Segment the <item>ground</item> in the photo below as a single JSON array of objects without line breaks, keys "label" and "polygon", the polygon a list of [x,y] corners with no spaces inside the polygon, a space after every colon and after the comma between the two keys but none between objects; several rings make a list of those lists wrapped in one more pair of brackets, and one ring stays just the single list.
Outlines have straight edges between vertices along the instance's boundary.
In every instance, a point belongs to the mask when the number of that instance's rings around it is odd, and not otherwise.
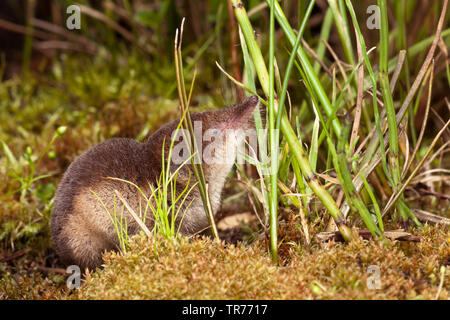
[{"label": "ground", "polygon": [[[0,284],[2,299],[181,299],[445,299],[450,298],[450,233],[446,227],[426,225],[423,229],[413,232],[422,239],[418,242],[389,241],[386,245],[378,241],[358,239],[348,244],[335,242],[315,243],[306,248],[286,239],[281,245],[282,252],[280,264],[276,266],[269,257],[265,241],[260,239],[251,243],[238,242],[234,244],[214,241],[209,237],[171,241],[164,239],[149,239],[142,234],[134,238],[127,253],[110,252],[104,256],[105,262],[103,267],[83,275],[80,289],[67,289],[66,280],[69,275],[58,269],[43,268],[32,262],[42,258],[27,254],[2,264],[3,274]],[[442,274],[441,266],[447,266],[447,273]],[[44,259],[55,259],[53,253]]]}]

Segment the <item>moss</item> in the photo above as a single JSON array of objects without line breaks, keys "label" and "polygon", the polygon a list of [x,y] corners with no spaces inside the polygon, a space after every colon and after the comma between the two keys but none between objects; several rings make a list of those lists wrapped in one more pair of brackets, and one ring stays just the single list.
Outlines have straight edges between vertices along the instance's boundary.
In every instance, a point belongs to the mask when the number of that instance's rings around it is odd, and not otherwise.
[{"label": "moss", "polygon": [[[130,251],[125,254],[110,253],[106,254],[104,268],[88,275],[81,289],[73,294],[72,298],[83,299],[317,299],[433,299],[437,293],[440,281],[439,267],[446,262],[450,253],[450,233],[446,229],[426,226],[420,234],[425,240],[419,243],[407,243],[391,242],[386,245],[373,241],[356,240],[349,244],[333,243],[317,245],[308,252],[301,253],[293,248],[290,252],[290,262],[283,266],[274,266],[260,242],[247,246],[243,244],[227,245],[217,243],[207,238],[199,238],[192,241],[169,242],[164,240],[158,240],[156,246],[144,237],[137,237],[132,243]],[[368,281],[371,275],[367,268],[372,265],[377,266],[380,270],[381,289],[368,289]],[[439,298],[448,300],[450,289],[450,273],[448,269]]]},{"label": "moss", "polygon": [[54,299],[60,299],[68,296],[69,294],[68,289],[65,288],[64,283],[65,283],[63,275],[58,275],[44,276],[41,272],[34,272],[21,274],[15,273],[16,274],[6,273],[0,280],[0,299],[28,299],[26,300],[35,299],[43,300]]}]

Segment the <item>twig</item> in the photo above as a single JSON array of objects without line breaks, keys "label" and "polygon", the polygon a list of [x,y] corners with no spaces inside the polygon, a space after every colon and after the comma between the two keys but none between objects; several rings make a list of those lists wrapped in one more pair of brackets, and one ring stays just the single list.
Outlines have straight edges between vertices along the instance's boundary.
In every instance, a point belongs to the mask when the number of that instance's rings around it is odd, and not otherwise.
[{"label": "twig", "polygon": [[[422,237],[415,236],[402,230],[401,228],[397,230],[390,230],[383,233],[385,237],[391,240],[403,241],[420,242]],[[322,232],[316,235],[316,240],[320,242],[326,242],[332,240],[342,242],[344,241],[342,237],[339,232]],[[367,240],[373,238],[373,236],[369,230],[358,230],[358,235],[363,238]]]},{"label": "twig", "polygon": [[26,254],[31,251],[31,248],[26,248],[21,250],[20,250],[16,252],[11,255],[6,257],[0,258],[0,262],[4,263],[9,261],[14,260]]},{"label": "twig", "polygon": [[66,274],[66,270],[61,268],[52,268],[41,266],[40,267],[39,265],[35,267],[40,271],[42,271],[48,273],[53,273]]},{"label": "twig", "polygon": [[104,14],[101,12],[86,6],[79,4],[78,5],[80,8],[81,12],[91,17],[101,21],[108,25],[109,26],[124,37],[126,39],[134,43],[136,40],[134,36],[134,35]]},{"label": "twig", "polygon": [[395,88],[395,86],[399,76],[402,69],[403,64],[405,60],[406,54],[406,50],[400,50],[398,58],[397,65],[396,66],[390,82],[390,88],[391,92],[393,92]]},{"label": "twig", "polygon": [[[301,40],[303,46],[306,50],[319,64],[322,68],[328,75],[331,79],[333,76],[333,75],[329,68],[326,65],[313,49],[312,49],[306,41],[302,38]],[[339,81],[336,81],[337,84],[342,91],[342,87]]]},{"label": "twig", "polygon": [[418,188],[414,190],[416,191],[420,194],[422,194],[434,196],[438,198],[449,200],[450,200],[450,195],[444,194],[437,192],[432,191],[422,188]]},{"label": "twig", "polygon": [[414,213],[418,220],[422,221],[423,222],[431,222],[429,223],[439,224],[450,225],[450,219],[448,218],[442,217],[420,209],[413,209]]},{"label": "twig", "polygon": [[409,161],[405,162],[407,163],[402,175],[402,179],[404,178],[411,165],[415,158],[421,144],[424,135],[427,122],[429,114],[431,102],[432,86],[433,80],[434,64],[434,60],[433,60],[430,71],[429,85],[428,90],[428,95],[426,108],[424,117],[422,123],[421,131],[420,132],[419,137],[417,140],[415,148],[411,157]]},{"label": "twig", "polygon": [[[361,64],[357,72],[357,81],[358,85],[357,90],[357,97],[355,113],[352,129],[350,141],[349,145],[352,145],[358,134],[358,133],[362,111],[363,98],[364,90],[364,66],[365,65]],[[363,55],[361,45],[359,41],[355,41],[357,42],[357,46],[358,60],[363,60]],[[355,34],[357,34],[356,27],[355,29]]]},{"label": "twig", "polygon": [[70,32],[63,28],[57,25],[35,18],[31,19],[31,24],[35,27],[37,27],[61,36],[73,42],[79,43],[89,47],[89,52],[96,52],[98,49],[98,45],[94,42],[85,37],[79,35],[73,32]]},{"label": "twig", "polygon": [[[345,83],[349,80],[348,79],[343,67],[341,61],[335,52],[329,44],[325,39],[322,39],[322,41],[326,46],[331,54],[335,60],[342,75]],[[348,86],[348,91],[351,102],[351,105],[355,104],[354,103],[352,92],[350,86]]]},{"label": "twig", "polygon": [[29,30],[29,29],[25,27],[11,22],[6,20],[0,19],[0,29],[3,29],[22,34],[27,35],[32,35],[35,37],[40,38],[46,40],[52,39],[52,35],[51,34],[40,31],[34,30]]},{"label": "twig", "polygon": [[47,41],[34,42],[33,47],[40,50],[49,50],[53,49],[68,50],[76,51],[86,53],[90,53],[88,54],[95,55],[97,52],[97,50],[84,46],[81,44],[68,41],[55,40],[51,40]]}]

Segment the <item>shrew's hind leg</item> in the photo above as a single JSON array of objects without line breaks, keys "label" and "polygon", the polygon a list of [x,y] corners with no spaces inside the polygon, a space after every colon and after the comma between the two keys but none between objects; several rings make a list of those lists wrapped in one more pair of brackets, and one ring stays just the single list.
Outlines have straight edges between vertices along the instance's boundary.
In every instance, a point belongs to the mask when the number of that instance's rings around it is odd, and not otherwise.
[{"label": "shrew's hind leg", "polygon": [[68,262],[77,265],[82,269],[86,268],[93,269],[102,265],[102,255],[104,251],[117,249],[116,244],[110,241],[106,235],[92,225],[88,225],[82,216],[74,214],[70,216],[65,227],[62,231],[60,237],[60,241],[64,243],[61,254],[62,258]]}]

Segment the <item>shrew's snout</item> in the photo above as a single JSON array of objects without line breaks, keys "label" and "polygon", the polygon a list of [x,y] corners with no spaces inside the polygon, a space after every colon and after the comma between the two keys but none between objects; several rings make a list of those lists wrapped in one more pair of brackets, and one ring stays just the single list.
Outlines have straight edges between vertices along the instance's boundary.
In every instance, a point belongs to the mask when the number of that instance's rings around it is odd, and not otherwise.
[{"label": "shrew's snout", "polygon": [[252,117],[254,111],[259,104],[259,99],[255,94],[243,100],[237,104],[230,108],[230,116],[228,120],[229,127],[234,128],[239,128],[243,126],[246,127],[246,125]]}]

